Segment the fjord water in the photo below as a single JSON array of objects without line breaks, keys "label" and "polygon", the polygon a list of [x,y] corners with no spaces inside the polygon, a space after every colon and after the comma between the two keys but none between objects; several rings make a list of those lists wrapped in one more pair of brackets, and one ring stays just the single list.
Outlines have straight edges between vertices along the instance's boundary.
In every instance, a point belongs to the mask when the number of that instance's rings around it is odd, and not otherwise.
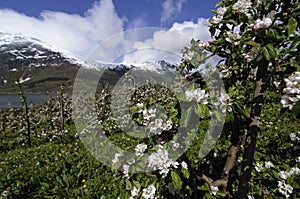
[{"label": "fjord water", "polygon": [[[21,106],[21,104],[20,95],[16,94],[0,94],[0,110],[1,110],[9,108],[20,108]],[[50,99],[49,95],[45,94],[26,94],[25,97],[26,95],[27,104],[30,105],[31,103],[36,105],[41,104],[45,102]],[[53,95],[51,96],[55,97],[57,96]]]}]

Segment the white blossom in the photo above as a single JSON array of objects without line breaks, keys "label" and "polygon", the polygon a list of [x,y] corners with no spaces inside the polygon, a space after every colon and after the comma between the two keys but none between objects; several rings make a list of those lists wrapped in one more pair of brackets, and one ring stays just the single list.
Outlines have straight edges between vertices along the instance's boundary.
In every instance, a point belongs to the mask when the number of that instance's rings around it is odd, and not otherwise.
[{"label": "white blossom", "polygon": [[117,163],[118,161],[119,163],[119,157],[120,157],[123,155],[119,153],[116,153],[113,160],[112,159],[112,163],[113,165]]},{"label": "white blossom", "polygon": [[135,155],[138,156],[142,156],[144,152],[147,148],[147,145],[145,144],[138,144],[135,148]]},{"label": "white blossom", "polygon": [[178,142],[174,142],[173,145],[174,148],[177,149],[181,146],[180,145]]},{"label": "white blossom", "polygon": [[255,170],[258,172],[262,172],[263,168],[263,167],[262,163],[257,163],[255,167]]},{"label": "white blossom", "polygon": [[9,195],[9,191],[5,190],[6,191],[3,191],[1,195],[4,197],[8,197]]},{"label": "white blossom", "polygon": [[278,88],[280,84],[280,82],[274,81],[273,80],[273,84],[274,84],[276,88]]},{"label": "white blossom", "polygon": [[143,108],[144,106],[144,104],[142,103],[138,103],[135,105],[139,108]]},{"label": "white blossom", "polygon": [[284,108],[288,108],[291,110],[295,104],[299,101],[300,101],[300,72],[295,72],[287,78],[284,79],[286,86],[283,91],[284,95],[282,96],[281,103],[282,104]]},{"label": "white blossom", "polygon": [[129,176],[129,165],[123,165],[123,172],[124,176],[128,178]]},{"label": "white blossom", "polygon": [[144,109],[142,113],[143,113],[143,119],[146,121],[143,123],[147,124],[151,119],[156,117],[156,109],[148,109],[150,110]]},{"label": "white blossom", "polygon": [[286,179],[291,176],[289,172],[285,171],[281,171],[280,170],[279,175],[281,179]]},{"label": "white blossom", "polygon": [[290,194],[292,194],[293,190],[293,187],[291,185],[287,184],[283,181],[278,181],[279,192],[284,195],[287,197],[285,198],[289,198]]},{"label": "white blossom", "polygon": [[235,45],[239,45],[240,41],[242,37],[239,33],[240,32],[233,32],[233,33],[229,31],[225,32],[227,33],[227,37],[224,39],[227,41],[234,44]]},{"label": "white blossom", "polygon": [[183,167],[181,168],[188,169],[188,166],[186,162],[182,161],[181,166]]},{"label": "white blossom", "polygon": [[221,16],[212,16],[214,17],[210,18],[209,23],[215,25],[219,24],[222,20],[224,18]]},{"label": "white blossom", "polygon": [[192,60],[194,56],[194,52],[190,51],[187,51],[189,52],[183,54],[183,59],[187,61],[191,61]]},{"label": "white blossom", "polygon": [[143,189],[143,193],[142,195],[144,199],[154,199],[156,190],[155,186],[152,184],[150,185],[146,188]]},{"label": "white blossom", "polygon": [[209,23],[212,25],[216,25],[220,23],[222,21],[223,17],[227,10],[227,8],[225,7],[221,7],[217,9],[216,14],[216,15],[209,19]]},{"label": "white blossom", "polygon": [[218,108],[223,112],[221,113],[226,113],[227,109],[230,113],[232,110],[231,106],[232,104],[230,100],[230,96],[227,93],[223,92],[219,92],[217,95],[218,99],[216,101],[215,99],[214,105],[219,107]]},{"label": "white blossom", "polygon": [[131,198],[133,198],[138,195],[140,190],[135,187],[131,190]]},{"label": "white blossom", "polygon": [[219,190],[217,186],[212,186],[211,184],[210,188],[212,192],[212,194],[216,196],[216,195],[218,191]]},{"label": "white blossom", "polygon": [[201,102],[204,104],[208,104],[208,99],[209,95],[206,92],[206,91],[199,88],[194,90],[189,90],[185,91],[186,98],[191,101],[194,100],[196,100],[198,103]]},{"label": "white blossom", "polygon": [[208,46],[209,44],[202,41],[199,41],[199,46],[200,48],[204,48]]},{"label": "white blossom", "polygon": [[265,162],[265,166],[266,168],[270,168],[274,167],[274,164],[272,162],[268,161],[269,162]]},{"label": "white blossom", "polygon": [[224,16],[225,12],[226,14],[227,8],[228,7],[221,7],[217,9],[217,15],[222,16]]},{"label": "white blossom", "polygon": [[166,122],[162,121],[164,120],[159,118],[157,119],[156,119],[148,124],[149,131],[152,133],[154,133],[159,135],[163,132],[161,131],[166,131],[172,129],[172,124],[173,124],[171,120],[167,120]]},{"label": "white blossom", "polygon": [[148,167],[149,167],[155,170],[159,170],[159,174],[162,175],[163,178],[166,177],[169,171],[169,168],[172,167],[177,168],[179,164],[179,163],[168,158],[168,151],[163,149],[158,149],[157,152],[153,152],[149,157],[148,162],[149,160]]},{"label": "white blossom", "polygon": [[290,170],[289,174],[292,175],[299,175],[300,173],[300,169],[296,167],[294,167]]},{"label": "white blossom", "polygon": [[261,20],[262,19],[257,19],[254,25],[253,24],[253,29],[256,30],[264,28],[267,28],[271,26],[272,24],[272,19],[270,18],[264,18]]},{"label": "white blossom", "polygon": [[247,17],[251,17],[250,13],[249,15],[249,11],[251,8],[252,4],[250,0],[238,0],[233,6],[232,8],[235,13],[241,13],[246,14]]},{"label": "white blossom", "polygon": [[290,138],[292,141],[297,139],[298,138],[296,134],[294,133],[292,133],[288,136],[290,136]]}]

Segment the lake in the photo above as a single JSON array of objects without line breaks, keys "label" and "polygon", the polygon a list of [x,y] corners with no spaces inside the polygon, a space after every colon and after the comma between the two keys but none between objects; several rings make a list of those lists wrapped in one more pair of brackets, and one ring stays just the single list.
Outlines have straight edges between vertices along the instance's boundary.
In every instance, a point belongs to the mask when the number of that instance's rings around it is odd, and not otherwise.
[{"label": "lake", "polygon": [[[17,94],[0,94],[0,110],[6,109],[11,107],[16,108],[17,108],[21,107],[20,98],[21,97]],[[49,98],[49,96],[45,94],[25,94],[27,100],[27,104],[30,105],[30,103],[37,105],[46,102]],[[51,95],[54,97],[58,96],[57,95],[56,93],[55,95]]]}]

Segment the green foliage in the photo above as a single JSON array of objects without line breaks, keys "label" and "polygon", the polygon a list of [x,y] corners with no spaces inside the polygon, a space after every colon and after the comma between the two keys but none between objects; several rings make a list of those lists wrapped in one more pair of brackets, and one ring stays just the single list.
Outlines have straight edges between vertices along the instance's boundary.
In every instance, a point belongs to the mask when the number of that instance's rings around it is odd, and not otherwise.
[{"label": "green foliage", "polygon": [[[299,102],[291,112],[279,106],[284,87],[284,79],[299,68],[299,20],[300,8],[298,2],[265,1],[258,1],[242,12],[234,6],[237,1],[225,0],[218,4],[226,10],[217,24],[211,18],[210,31],[214,39],[209,45],[193,39],[188,47],[183,49],[183,60],[178,69],[194,86],[192,93],[197,91],[202,94],[203,99],[192,99],[185,93],[181,93],[178,97],[167,87],[149,84],[136,90],[129,101],[129,117],[136,125],[129,133],[123,132],[122,127],[128,125],[127,120],[116,120],[111,109],[111,99],[115,97],[119,105],[124,103],[119,97],[123,93],[112,94],[108,87],[98,91],[96,98],[96,114],[86,115],[91,123],[95,121],[101,124],[104,135],[114,144],[127,151],[134,153],[138,144],[148,144],[144,152],[164,152],[167,147],[175,150],[181,145],[191,145],[177,161],[169,164],[167,168],[158,168],[154,171],[143,173],[146,165],[141,156],[135,157],[134,161],[141,164],[136,173],[127,173],[121,168],[127,157],[120,156],[111,169],[95,159],[79,140],[79,134],[83,136],[94,131],[77,132],[72,117],[72,105],[69,99],[63,98],[63,112],[60,100],[52,97],[43,105],[30,107],[29,116],[32,133],[32,148],[26,146],[26,137],[25,120],[20,109],[8,109],[0,112],[0,173],[0,190],[3,198],[131,198],[144,198],[143,194],[154,194],[160,198],[225,198],[227,193],[201,180],[201,174],[207,175],[213,181],[221,178],[228,155],[228,148],[232,145],[234,122],[237,118],[239,122],[240,147],[232,174],[234,178],[231,186],[233,193],[237,192],[243,157],[243,149],[248,145],[245,136],[249,131],[250,113],[253,109],[253,99],[260,89],[257,72],[263,63],[267,63],[267,88],[264,94],[265,101],[259,116],[260,122],[253,162],[254,168],[251,174],[249,195],[255,198],[282,198],[282,188],[278,185],[283,182],[293,188],[289,198],[300,198],[299,176],[300,154],[299,142],[300,138]],[[209,90],[203,78],[196,72],[198,69],[213,70],[220,69],[229,98],[222,96],[225,100],[223,107],[221,102],[216,105],[209,99],[204,99]],[[220,106],[220,112],[226,113],[226,123],[215,147],[201,160],[198,153],[203,145],[213,143],[213,134],[208,136],[207,143],[202,143],[210,126],[211,116],[221,121],[225,116],[211,110],[215,106]],[[166,128],[155,126],[160,132],[148,138],[132,137],[138,133],[138,127],[146,126],[154,120],[148,110],[156,108],[159,121],[168,121],[171,125]],[[189,120],[196,116],[200,118],[195,129],[188,131],[186,137],[176,134],[179,127],[188,128]],[[83,98],[82,107],[78,110],[83,114],[87,113],[92,98]],[[222,58],[216,68],[206,62],[214,54]],[[186,103],[193,100],[197,101],[197,106],[179,107],[179,99]],[[61,130],[61,112],[64,113],[64,131]],[[192,140],[187,137],[194,132],[196,136]],[[216,17],[220,17],[220,11],[215,11]],[[210,95],[218,97],[216,93],[210,91]],[[273,85],[273,81],[279,82],[279,86]],[[124,85],[125,89],[131,89],[130,85]],[[265,18],[271,19],[260,24]],[[144,119],[147,113],[150,119]],[[77,128],[85,125],[80,123]],[[159,153],[160,157],[167,154]],[[165,146],[169,141],[171,145]]]}]

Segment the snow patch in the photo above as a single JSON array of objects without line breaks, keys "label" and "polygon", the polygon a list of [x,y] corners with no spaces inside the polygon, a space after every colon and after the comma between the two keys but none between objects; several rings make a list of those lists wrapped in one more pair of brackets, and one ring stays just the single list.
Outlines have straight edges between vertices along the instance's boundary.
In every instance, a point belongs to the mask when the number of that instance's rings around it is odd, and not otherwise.
[{"label": "snow patch", "polygon": [[32,78],[28,77],[24,79],[20,79],[19,82],[19,83],[23,83],[30,80]]}]

